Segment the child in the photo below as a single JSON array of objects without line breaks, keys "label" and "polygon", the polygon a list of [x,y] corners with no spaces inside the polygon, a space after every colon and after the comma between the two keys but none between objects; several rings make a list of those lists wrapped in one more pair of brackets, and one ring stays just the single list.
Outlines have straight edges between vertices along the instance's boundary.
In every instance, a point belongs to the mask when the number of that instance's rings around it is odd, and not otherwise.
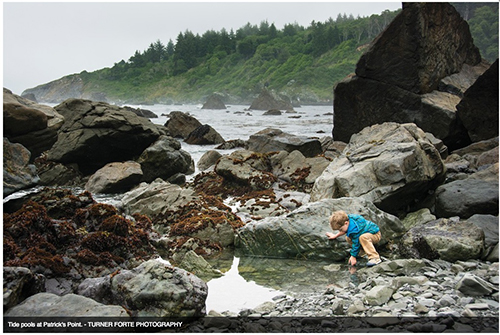
[{"label": "child", "polygon": [[329,239],[335,239],[340,236],[345,235],[348,243],[352,246],[348,263],[353,266],[358,262],[356,258],[360,252],[361,247],[368,257],[369,260],[366,265],[371,266],[378,265],[381,261],[380,257],[375,248],[374,245],[380,241],[381,237],[380,228],[374,223],[364,218],[360,215],[351,214],[347,215],[345,211],[336,211],[331,216],[329,220],[331,229],[340,231],[336,234],[328,232],[326,234]]}]

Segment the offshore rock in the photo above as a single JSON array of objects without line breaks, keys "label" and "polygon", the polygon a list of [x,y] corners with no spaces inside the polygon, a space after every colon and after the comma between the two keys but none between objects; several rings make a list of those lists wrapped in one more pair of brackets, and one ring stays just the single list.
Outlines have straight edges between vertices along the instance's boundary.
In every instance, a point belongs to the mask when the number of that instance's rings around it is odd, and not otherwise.
[{"label": "offshore rock", "polygon": [[398,238],[403,232],[403,226],[398,218],[380,210],[371,203],[361,198],[341,198],[339,199],[327,199],[307,204],[287,214],[277,217],[270,217],[257,221],[251,221],[237,231],[237,237],[235,244],[239,251],[247,255],[287,258],[329,259],[331,261],[344,261],[348,255],[350,248],[343,237],[336,240],[329,240],[324,233],[332,231],[327,220],[334,210],[344,210],[349,213],[357,213],[378,224],[382,233],[382,238],[378,245],[382,247],[390,241]]},{"label": "offshore rock", "polygon": [[205,124],[198,127],[194,130],[186,137],[185,142],[189,144],[201,145],[212,144],[220,144],[226,142],[219,133],[209,125]]},{"label": "offshore rock", "polygon": [[251,136],[247,142],[247,149],[253,151],[263,153],[278,151],[284,151],[291,152],[297,150],[301,152],[306,157],[313,157],[322,153],[321,141],[315,139],[298,136],[286,133],[278,129],[267,128]]},{"label": "offshore rock", "polygon": [[[441,81],[447,77],[461,72],[465,65],[483,67],[479,51],[474,45],[467,23],[449,3],[405,3],[402,11],[372,44],[370,48],[360,59],[356,68],[356,75],[343,81],[336,86],[334,94],[334,108],[335,112],[333,136],[335,140],[348,142],[351,136],[367,126],[390,121],[400,123],[414,122],[422,129],[443,140],[448,147],[455,148],[466,145],[470,141],[465,129],[457,119],[453,103],[461,98],[452,96],[461,94],[444,88],[445,92],[438,92]],[[472,83],[481,72],[466,68],[463,75],[472,77],[467,82]]]},{"label": "offshore rock", "polygon": [[202,109],[226,109],[226,106],[222,100],[221,96],[217,94],[213,94],[208,97],[207,101],[203,104]]},{"label": "offshore rock", "polygon": [[24,146],[18,143],[12,143],[6,138],[4,138],[3,145],[3,196],[5,197],[19,190],[25,189],[36,185],[39,181],[35,166],[29,163],[31,154]]},{"label": "offshore rock", "polygon": [[148,120],[122,108],[101,102],[94,102],[87,100],[69,99],[54,108],[66,118],[57,141],[47,155],[48,160],[54,161],[66,164],[71,163],[78,164],[80,171],[85,174],[91,174],[108,163],[132,160],[139,155],[161,135],[159,128]]},{"label": "offshore rock", "polygon": [[197,119],[190,115],[186,113],[178,111],[174,111],[168,114],[169,120],[164,124],[170,136],[174,137],[185,138],[189,136],[189,134],[202,125]]},{"label": "offshore rock", "polygon": [[293,107],[291,103],[275,97],[268,90],[264,88],[261,92],[259,96],[253,101],[249,109],[256,110],[269,110],[273,109],[282,110],[293,110]]},{"label": "offshore rock", "polygon": [[315,201],[327,198],[352,197],[362,197],[370,201],[383,210],[393,214],[400,212],[405,212],[408,206],[414,205],[416,201],[426,198],[429,192],[434,190],[444,179],[445,173],[445,168],[439,152],[427,138],[426,134],[414,124],[385,123],[363,129],[360,133],[354,135],[339,158],[334,159],[315,183],[311,193],[311,200]]}]

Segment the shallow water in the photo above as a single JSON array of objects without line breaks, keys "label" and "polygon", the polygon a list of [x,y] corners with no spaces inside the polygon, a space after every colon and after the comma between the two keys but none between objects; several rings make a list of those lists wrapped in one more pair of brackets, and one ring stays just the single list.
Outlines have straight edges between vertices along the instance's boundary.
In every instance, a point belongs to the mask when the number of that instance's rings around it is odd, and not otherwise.
[{"label": "shallow water", "polygon": [[335,264],[325,261],[297,260],[293,259],[279,259],[243,256],[235,256],[227,252],[218,258],[209,260],[212,266],[224,272],[224,277],[213,279],[207,282],[208,288],[207,311],[214,310],[220,313],[226,311],[237,313],[242,310],[254,308],[266,301],[272,301],[274,297],[285,295],[296,297],[306,294],[321,294],[330,286],[347,287],[354,277],[349,273],[347,265],[341,264]]}]

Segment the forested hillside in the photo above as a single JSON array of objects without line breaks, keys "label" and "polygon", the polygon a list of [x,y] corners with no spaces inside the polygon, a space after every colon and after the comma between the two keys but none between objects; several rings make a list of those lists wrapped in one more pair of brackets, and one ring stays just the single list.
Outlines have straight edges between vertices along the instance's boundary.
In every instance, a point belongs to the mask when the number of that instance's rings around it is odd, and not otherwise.
[{"label": "forested hillside", "polygon": [[[247,24],[236,30],[207,31],[201,35],[195,34],[188,30],[179,33],[175,42],[171,40],[166,44],[158,39],[142,52],[138,50],[127,61],[123,60],[111,67],[89,73],[85,71],[75,76],[81,78],[83,90],[87,95],[102,96],[111,101],[133,103],[161,103],[202,102],[209,95],[215,92],[223,94],[227,103],[248,103],[265,87],[303,103],[315,103],[332,101],[332,89],[335,83],[352,73],[361,54],[371,41],[389,24],[399,11],[385,11],[381,14],[355,18],[351,15],[342,14],[325,22],[312,22],[307,28],[291,22],[280,29],[265,20],[258,25]],[[498,3],[455,3],[456,7],[470,23],[476,45],[480,48],[484,58],[492,61],[498,57]]]}]

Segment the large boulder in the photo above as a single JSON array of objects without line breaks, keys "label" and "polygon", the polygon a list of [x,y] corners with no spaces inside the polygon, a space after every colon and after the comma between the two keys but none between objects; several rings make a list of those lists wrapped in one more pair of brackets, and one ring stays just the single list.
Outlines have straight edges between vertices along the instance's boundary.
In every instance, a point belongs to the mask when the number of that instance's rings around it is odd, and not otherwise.
[{"label": "large boulder", "polygon": [[309,203],[287,214],[277,217],[269,217],[262,220],[249,222],[237,231],[237,237],[235,244],[240,252],[247,255],[286,258],[327,259],[331,261],[343,261],[348,257],[350,248],[343,237],[336,240],[329,240],[324,233],[331,231],[328,219],[334,210],[344,210],[349,213],[361,214],[366,218],[378,224],[382,233],[382,238],[377,247],[386,245],[389,241],[397,239],[403,232],[404,227],[397,217],[381,211],[370,202],[360,198],[341,198],[339,199],[327,199],[316,202]]},{"label": "large boulder", "polygon": [[115,305],[105,305],[97,302],[89,298],[74,294],[68,294],[63,296],[59,296],[51,293],[39,293],[30,297],[20,304],[5,312],[3,316],[10,317],[27,317],[31,318],[36,317],[115,317],[121,320],[128,320],[130,317],[126,309],[121,306]]},{"label": "large boulder", "polygon": [[268,90],[264,88],[256,99],[251,103],[250,109],[257,110],[269,110],[273,109],[282,110],[293,110],[293,105],[289,102],[274,96]]},{"label": "large boulder", "polygon": [[198,127],[194,130],[185,138],[185,142],[189,144],[203,145],[208,144],[220,144],[225,142],[222,136],[212,127],[206,124]]},{"label": "large boulder", "polygon": [[310,192],[316,180],[328,166],[332,161],[322,156],[310,157],[305,157],[300,151],[296,150],[290,153],[282,151],[270,156],[273,174],[278,178],[291,184],[306,192]]},{"label": "large boulder", "polygon": [[322,153],[322,148],[320,140],[289,134],[277,129],[267,128],[252,135],[251,135],[247,143],[248,150],[263,153],[278,151],[284,151],[291,152],[297,150],[301,152],[306,157],[313,157]]},{"label": "large boulder", "polygon": [[28,149],[31,153],[32,159],[36,158],[44,151],[50,149],[57,139],[57,133],[64,121],[64,117],[57,112],[51,107],[35,103],[34,101],[24,98],[14,94],[9,90],[4,88],[3,95],[3,122],[4,136],[8,137],[11,142],[20,143]]},{"label": "large boulder", "polygon": [[155,259],[143,263],[135,269],[122,271],[111,279],[111,294],[116,302],[124,305],[130,310],[137,311],[139,316],[162,317],[200,317],[205,315],[205,302],[208,292],[207,284],[196,276],[182,269],[174,267],[159,260]]},{"label": "large boulder", "polygon": [[226,109],[226,106],[222,100],[221,96],[217,94],[213,94],[208,97],[207,101],[203,104],[202,109]]},{"label": "large boulder", "polygon": [[477,79],[475,83],[466,91],[463,99],[456,107],[458,116],[466,128],[471,139],[474,142],[485,140],[498,136],[499,116],[499,75],[498,58],[483,75]]},{"label": "large boulder", "polygon": [[185,151],[181,149],[181,144],[173,138],[168,136],[160,136],[155,143],[144,150],[137,161],[141,166],[143,173],[143,181],[150,182],[158,178],[166,180],[179,173],[184,174],[190,174],[194,173],[194,162],[189,154]]},{"label": "large boulder", "polygon": [[[405,3],[402,11],[384,31],[377,37],[368,50],[360,59],[356,68],[356,75],[337,84],[334,94],[334,140],[348,142],[351,136],[367,126],[390,121],[401,123],[415,122],[419,127],[441,139],[451,148],[462,146],[469,140],[466,131],[457,120],[456,113],[453,103],[460,101],[452,94],[460,94],[454,90],[450,90],[446,84],[451,80],[441,83],[447,77],[461,72],[465,64],[486,69],[482,63],[479,50],[475,47],[466,21],[461,18],[459,13],[449,3]],[[481,70],[473,71],[467,68],[462,76],[469,76],[474,80],[462,81],[471,83],[481,74]],[[441,93],[432,93],[441,89]]]},{"label": "large boulder", "polygon": [[481,258],[484,248],[484,234],[482,229],[466,221],[460,221],[456,217],[451,219],[439,219],[411,229],[401,238],[400,243],[401,251],[403,255],[414,258],[441,259],[452,262],[459,260],[465,260]]},{"label": "large boulder", "polygon": [[[269,189],[277,179],[273,174],[269,172],[265,165],[255,165],[255,160],[260,164],[260,159],[254,160],[253,157],[254,153],[246,150],[239,150],[229,155],[222,156],[217,162],[215,168],[215,172],[219,175],[230,181],[246,186],[248,186],[255,190],[262,190]],[[261,157],[257,154],[258,157]]]},{"label": "large boulder", "polygon": [[178,137],[183,139],[189,136],[189,134],[202,125],[197,119],[190,115],[186,113],[178,111],[174,111],[168,114],[169,120],[164,124],[170,136],[174,137]]},{"label": "large boulder", "polygon": [[499,187],[498,178],[496,181],[476,179],[472,177],[462,180],[458,180],[439,186],[436,191],[436,197],[435,212],[438,217],[448,217],[459,216],[465,219],[470,217],[475,214],[485,214],[498,215],[499,211]]},{"label": "large boulder", "polygon": [[429,192],[433,190],[444,181],[445,167],[438,151],[435,147],[427,138],[425,133],[414,124],[385,123],[363,129],[360,133],[354,135],[340,157],[333,160],[323,173],[316,181],[311,193],[311,202],[326,198],[355,197],[362,197],[372,202],[378,207],[387,212],[395,214],[406,210],[410,206],[427,197]]},{"label": "large boulder", "polygon": [[126,162],[116,162],[107,164],[90,177],[85,186],[86,190],[92,193],[116,193],[129,190],[141,182],[143,174],[139,163],[132,161],[128,161]]},{"label": "large boulder", "polygon": [[177,185],[171,184],[160,179],[158,179],[150,183],[141,183],[139,186],[125,194],[121,201],[124,210],[129,214],[138,213],[152,217],[162,214],[168,211],[174,211],[194,200],[197,198],[194,191],[182,188]]},{"label": "large boulder", "polygon": [[132,160],[138,156],[161,135],[159,128],[148,120],[122,108],[104,103],[78,99],[69,99],[54,108],[66,118],[57,141],[48,153],[47,158],[52,161],[63,163],[76,163],[83,174],[91,174],[108,163]]},{"label": "large boulder", "polygon": [[12,143],[6,138],[4,138],[3,145],[3,196],[5,197],[19,190],[28,188],[36,185],[39,181],[35,166],[29,163],[31,155],[29,151],[22,145],[18,143]]}]

